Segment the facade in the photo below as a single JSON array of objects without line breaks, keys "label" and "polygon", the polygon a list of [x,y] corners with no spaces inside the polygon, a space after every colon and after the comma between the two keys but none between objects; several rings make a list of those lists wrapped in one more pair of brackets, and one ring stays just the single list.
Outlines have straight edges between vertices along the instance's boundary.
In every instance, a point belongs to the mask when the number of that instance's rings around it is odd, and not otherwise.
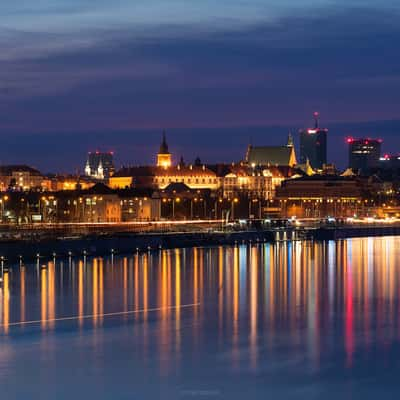
[{"label": "facade", "polygon": [[385,154],[384,156],[379,158],[379,164],[378,168],[381,168],[387,170],[399,170],[400,168],[400,156],[398,155],[393,155]]},{"label": "facade", "polygon": [[96,179],[101,180],[107,179],[114,174],[113,152],[101,152],[95,151],[97,152],[89,152],[87,160],[85,166],[85,175]]},{"label": "facade", "polygon": [[283,146],[255,146],[249,145],[247,151],[245,159],[246,163],[253,168],[257,166],[286,166],[293,167],[297,163],[295,151],[291,135],[289,135],[288,141],[287,145]]},{"label": "facade", "polygon": [[380,155],[381,151],[381,145],[382,141],[378,139],[361,138],[359,139],[348,138],[347,141],[349,149],[349,167],[353,169],[361,172],[365,172],[371,169],[376,168],[379,166]]},{"label": "facade", "polygon": [[96,180],[89,177],[84,176],[68,175],[56,175],[52,176],[47,176],[46,185],[46,190],[51,191],[55,191],[78,190],[76,189],[84,190],[88,189],[92,187],[96,184]]},{"label": "facade", "polygon": [[322,169],[323,165],[327,163],[327,137],[328,129],[322,128],[319,127],[318,117],[318,113],[314,113],[315,123],[314,128],[307,129],[303,129],[299,131],[300,141],[300,163],[305,164],[308,159],[310,164],[313,169]]},{"label": "facade", "polygon": [[285,180],[282,184],[276,191],[276,198],[281,203],[282,216],[287,217],[295,216],[299,218],[323,218],[328,216],[337,217],[348,217],[359,214],[365,211],[365,197],[367,197],[368,186],[355,177],[347,177],[324,175],[315,175],[292,179]]},{"label": "facade", "polygon": [[108,223],[143,221],[151,221],[160,219],[160,207],[161,201],[159,195],[151,189],[147,190],[126,189],[122,190],[113,190],[103,184],[99,183],[87,190],[63,191],[52,194],[57,200],[57,207],[58,221],[63,222]]},{"label": "facade", "polygon": [[231,167],[230,173],[226,174],[223,180],[223,196],[226,198],[234,198],[243,194],[245,194],[250,197],[262,200],[270,200],[274,198],[276,189],[286,179],[294,175],[295,173],[294,169],[290,167],[282,167],[270,166],[269,168],[257,167],[252,168],[241,165]]},{"label": "facade", "polygon": [[25,191],[35,189],[42,189],[45,184],[45,179],[39,171],[34,168],[24,165],[9,165],[5,166],[0,166],[0,191],[13,190],[20,190]]},{"label": "facade", "polygon": [[168,148],[168,143],[167,145],[165,130],[163,133],[162,143],[161,143],[159,151],[157,155],[157,164],[156,164],[158,167],[167,168],[171,167],[172,163],[172,156]]},{"label": "facade", "polygon": [[117,192],[120,199],[121,209],[121,219],[123,222],[142,221],[156,221],[161,219],[161,201],[159,193],[150,189],[151,190],[144,190],[130,189],[128,190],[122,190]]},{"label": "facade", "polygon": [[114,176],[110,178],[109,183],[110,187],[114,189],[133,188],[142,188],[165,189],[170,183],[183,183],[191,189],[208,189],[215,190],[219,188],[221,183],[215,172],[204,165],[200,166],[178,164],[177,166],[163,167],[140,167],[124,168],[116,172]]},{"label": "facade", "polygon": [[164,189],[172,183],[182,183],[188,186],[189,188],[194,190],[199,189],[205,189],[216,190],[220,187],[220,182],[215,172],[209,169],[204,165],[200,166],[196,165],[185,165],[179,164],[176,166],[172,166],[168,168],[155,168],[154,183],[157,188]]}]

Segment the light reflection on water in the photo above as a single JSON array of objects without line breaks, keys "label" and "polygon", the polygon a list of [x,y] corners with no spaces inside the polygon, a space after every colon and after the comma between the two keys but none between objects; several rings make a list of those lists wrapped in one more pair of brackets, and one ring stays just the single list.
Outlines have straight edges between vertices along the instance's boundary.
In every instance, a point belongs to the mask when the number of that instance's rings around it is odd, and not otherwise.
[{"label": "light reflection on water", "polygon": [[[400,238],[391,237],[320,243],[299,242],[268,245],[171,250],[132,256],[60,260],[23,266],[11,266],[0,289],[0,384],[12,399],[25,396],[40,384],[42,398],[68,398],[78,392],[104,399],[111,390],[117,398],[134,398],[133,392],[141,398],[157,398],[161,394],[167,398],[202,396],[241,398],[245,392],[252,398],[263,398],[267,390],[284,398],[301,395],[333,398],[352,395],[354,390],[363,391],[363,397],[373,398],[378,390],[397,390],[397,379],[381,372],[388,367],[394,376],[398,371],[400,329],[399,310],[400,265],[396,261],[399,255]],[[21,375],[28,377],[21,383]]]}]

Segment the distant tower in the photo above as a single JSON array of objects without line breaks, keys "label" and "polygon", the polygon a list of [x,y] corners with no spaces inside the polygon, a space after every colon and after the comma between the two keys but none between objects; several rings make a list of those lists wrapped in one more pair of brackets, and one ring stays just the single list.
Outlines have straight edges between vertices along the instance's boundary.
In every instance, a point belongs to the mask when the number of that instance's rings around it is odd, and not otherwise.
[{"label": "distant tower", "polygon": [[90,176],[91,174],[91,169],[90,164],[88,159],[85,166],[85,174],[86,176]]},{"label": "distant tower", "polygon": [[104,179],[104,169],[102,163],[102,161],[100,160],[97,171],[97,177],[100,179]]},{"label": "distant tower", "polygon": [[315,123],[314,128],[317,129],[319,128],[319,112],[314,112],[313,114]]},{"label": "distant tower", "polygon": [[162,143],[161,143],[159,151],[157,155],[157,166],[160,167],[167,168],[171,167],[172,163],[172,156],[168,149],[168,143],[167,145],[165,130],[163,133]]},{"label": "distant tower", "polygon": [[305,164],[308,158],[310,164],[313,169],[322,169],[323,165],[327,163],[327,137],[328,129],[320,128],[319,125],[319,113],[315,111],[313,115],[315,121],[314,128],[306,129],[302,129],[299,131],[300,141],[300,163]]},{"label": "distant tower", "polygon": [[294,147],[294,142],[293,137],[290,131],[288,135],[287,147]]},{"label": "distant tower", "polygon": [[89,152],[87,160],[85,166],[85,175],[97,179],[102,179],[100,180],[107,179],[114,174],[113,152],[101,152],[97,151],[95,152]]},{"label": "distant tower", "polygon": [[362,138],[356,139],[352,138],[348,138],[347,140],[349,152],[349,167],[362,173],[367,173],[371,169],[379,167],[379,162],[381,151],[381,145],[382,141],[380,139]]}]

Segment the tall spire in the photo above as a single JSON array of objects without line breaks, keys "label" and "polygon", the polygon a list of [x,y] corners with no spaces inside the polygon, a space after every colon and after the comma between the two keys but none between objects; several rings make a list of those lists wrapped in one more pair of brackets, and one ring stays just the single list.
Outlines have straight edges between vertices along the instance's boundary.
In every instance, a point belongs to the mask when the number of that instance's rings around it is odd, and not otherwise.
[{"label": "tall spire", "polygon": [[164,129],[162,139],[162,144],[161,142],[159,153],[162,154],[167,154],[169,153],[168,149],[168,145],[166,139],[166,133]]},{"label": "tall spire", "polygon": [[169,168],[172,164],[172,156],[170,152],[169,153],[168,145],[167,143],[165,129],[163,132],[162,138],[162,142],[160,146],[159,151],[157,155],[157,166],[165,168]]},{"label": "tall spire", "polygon": [[294,147],[294,144],[293,137],[290,131],[289,132],[288,134],[287,147]]},{"label": "tall spire", "polygon": [[313,114],[315,122],[315,129],[318,129],[319,127],[319,112],[314,112]]}]

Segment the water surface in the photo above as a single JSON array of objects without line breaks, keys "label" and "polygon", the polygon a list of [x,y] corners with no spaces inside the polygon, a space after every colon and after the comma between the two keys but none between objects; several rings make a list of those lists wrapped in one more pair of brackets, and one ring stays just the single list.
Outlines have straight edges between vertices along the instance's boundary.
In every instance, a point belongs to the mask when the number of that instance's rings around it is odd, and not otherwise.
[{"label": "water surface", "polygon": [[147,254],[101,258],[40,260],[35,264],[10,266],[0,290],[0,387],[3,399],[177,399],[196,398],[235,399],[349,398],[396,398],[400,391],[400,309],[399,305],[400,271],[400,238],[388,237],[321,243],[301,242],[232,247],[168,250]]}]

